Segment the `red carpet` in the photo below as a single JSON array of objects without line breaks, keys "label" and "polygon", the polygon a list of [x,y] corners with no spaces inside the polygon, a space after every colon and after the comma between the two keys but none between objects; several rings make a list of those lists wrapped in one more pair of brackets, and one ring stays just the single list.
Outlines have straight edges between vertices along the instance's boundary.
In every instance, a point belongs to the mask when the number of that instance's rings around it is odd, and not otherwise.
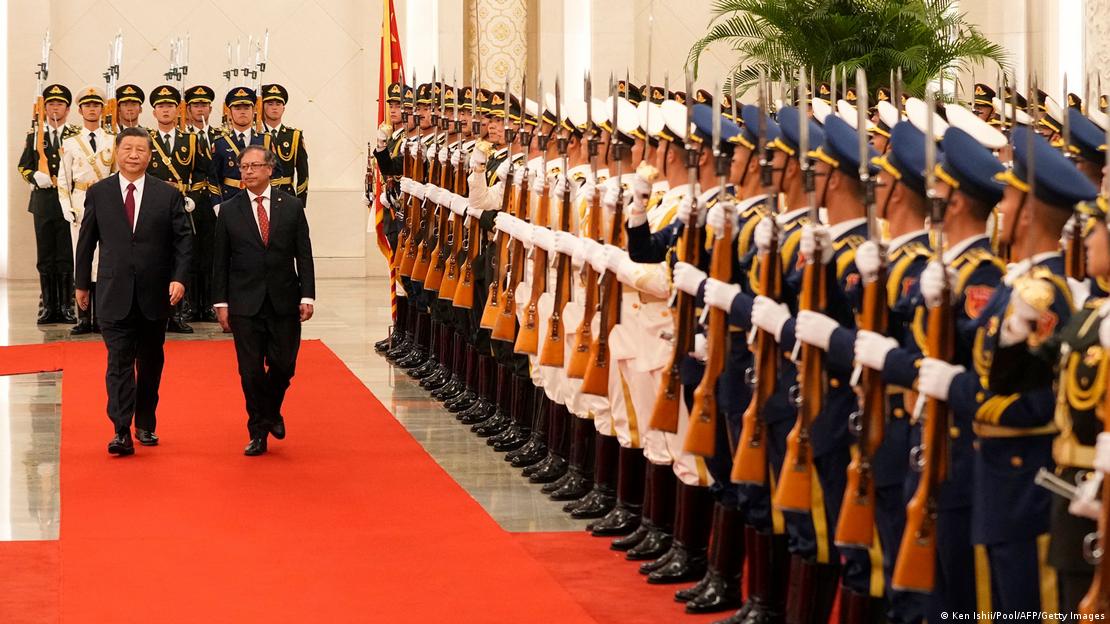
[{"label": "red carpet", "polygon": [[116,622],[465,622],[590,622],[594,620],[516,538],[505,532],[444,472],[328,348],[317,342],[305,342],[285,410],[289,439],[272,443],[269,455],[251,459],[241,454],[246,438],[243,404],[231,342],[169,342],[159,413],[161,446],[119,460],[104,452],[112,431],[104,412],[104,347],[96,342],[0,350],[0,370],[10,373],[40,370],[61,352],[63,387],[61,539],[55,543],[0,543],[0,622]]},{"label": "red carpet", "polygon": [[609,550],[609,540],[593,537],[583,531],[572,533],[560,532],[515,534],[517,541],[538,560],[542,562],[559,582],[597,621],[615,624],[700,624],[725,619],[731,612],[708,615],[685,615],[684,604],[673,601],[674,591],[694,584],[666,585],[648,585],[645,577],[638,573],[639,562],[631,562],[624,559],[624,553]]}]

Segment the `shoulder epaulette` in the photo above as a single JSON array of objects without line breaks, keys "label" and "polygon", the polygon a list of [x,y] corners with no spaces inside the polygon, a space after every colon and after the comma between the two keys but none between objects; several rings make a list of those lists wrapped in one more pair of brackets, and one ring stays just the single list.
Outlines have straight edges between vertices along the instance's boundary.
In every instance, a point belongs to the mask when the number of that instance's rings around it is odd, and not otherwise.
[{"label": "shoulder epaulette", "polygon": [[1058,293],[1063,295],[1070,309],[1074,310],[1075,306],[1070,287],[1068,285],[1066,278],[1056,274],[1046,267],[1038,266],[1030,270],[1029,277],[1044,280],[1050,282],[1054,286]]}]

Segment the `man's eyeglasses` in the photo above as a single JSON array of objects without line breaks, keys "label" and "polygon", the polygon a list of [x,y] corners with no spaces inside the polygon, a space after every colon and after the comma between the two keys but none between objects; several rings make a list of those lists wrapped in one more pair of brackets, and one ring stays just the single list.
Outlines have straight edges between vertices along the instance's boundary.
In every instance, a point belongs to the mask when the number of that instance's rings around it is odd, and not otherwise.
[{"label": "man's eyeglasses", "polygon": [[262,169],[270,166],[265,163],[241,163],[238,168],[243,171],[251,171],[255,169]]}]

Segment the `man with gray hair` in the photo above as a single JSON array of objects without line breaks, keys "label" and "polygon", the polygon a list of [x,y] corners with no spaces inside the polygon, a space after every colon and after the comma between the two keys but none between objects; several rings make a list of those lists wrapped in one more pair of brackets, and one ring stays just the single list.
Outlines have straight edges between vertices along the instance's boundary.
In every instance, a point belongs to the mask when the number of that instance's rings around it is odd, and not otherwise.
[{"label": "man with gray hair", "polygon": [[286,391],[294,374],[301,333],[300,324],[312,318],[315,296],[313,259],[308,225],[302,202],[295,196],[270,186],[276,161],[275,154],[264,146],[245,145],[238,157],[238,167],[245,189],[223,201],[216,225],[212,294],[218,321],[223,329],[232,331],[246,406],[250,441],[244,451],[247,456],[266,454],[269,434],[279,440],[284,439],[286,431],[281,409]]}]

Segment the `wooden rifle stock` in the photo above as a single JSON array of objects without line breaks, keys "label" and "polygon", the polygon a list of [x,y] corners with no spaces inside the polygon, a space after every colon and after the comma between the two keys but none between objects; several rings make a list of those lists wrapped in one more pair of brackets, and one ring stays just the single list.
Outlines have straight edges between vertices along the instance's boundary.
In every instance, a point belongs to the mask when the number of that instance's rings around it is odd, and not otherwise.
[{"label": "wooden rifle stock", "polygon": [[[417,255],[411,277],[415,281],[426,282],[429,271],[431,267],[432,253],[438,226],[437,213],[439,207],[428,199],[426,194],[421,204],[421,225]],[[428,178],[428,183],[442,186],[442,168],[437,158],[432,163],[431,172]]]},{"label": "wooden rifle stock", "polygon": [[[533,355],[537,355],[539,343],[538,320],[538,304],[540,296],[546,291],[548,272],[547,252],[537,246],[533,246],[532,287],[529,300],[525,307],[524,322],[520,328],[514,348],[515,352]],[[534,222],[538,227],[548,227],[549,213],[550,208],[548,194],[549,190],[548,179],[545,174],[539,174],[544,176],[544,181]]]},{"label": "wooden rifle stock", "polygon": [[[557,253],[555,262],[556,266],[556,281],[552,314],[549,319],[548,332],[541,352],[539,361],[541,365],[563,367],[565,358],[564,331],[562,320],[563,310],[570,297],[571,276],[571,258],[563,254]],[[559,219],[559,231],[570,231],[570,203],[571,191],[569,186],[571,183],[568,177],[567,186],[561,204]]]},{"label": "wooden rifle stock", "polygon": [[1083,234],[1083,228],[1080,222],[1077,221],[1072,228],[1072,231],[1066,244],[1065,255],[1066,273],[1067,277],[1081,281],[1086,279],[1085,256],[1085,252]]},{"label": "wooden rifle stock", "polygon": [[[592,334],[592,322],[597,310],[599,293],[598,274],[587,260],[584,264],[584,285],[585,289],[583,319],[576,331],[570,361],[566,369],[568,378],[583,379],[589,361],[590,349],[593,341]],[[597,240],[600,236],[600,189],[596,189],[589,211],[586,236]]]},{"label": "wooden rifle stock", "polygon": [[[809,512],[812,506],[811,491],[814,472],[810,439],[810,428],[822,409],[824,386],[824,353],[819,347],[802,343],[800,347],[801,352],[795,402],[798,408],[796,422],[788,436],[786,452],[779,481],[774,496],[774,505],[781,510]],[[799,309],[819,311],[825,308],[825,267],[816,259],[807,264],[803,271],[803,282]],[[815,250],[815,255],[820,256],[820,250]]]},{"label": "wooden rifle stock", "polygon": [[[439,299],[452,302],[459,283],[461,266],[460,262],[463,245],[463,217],[454,214],[454,218],[450,219],[450,233],[445,250],[446,256],[445,274],[439,292]],[[465,176],[464,166],[460,164],[457,168],[453,168],[453,193],[464,196]]]},{"label": "wooden rifle stock", "polygon": [[[433,261],[429,268],[425,284],[427,290],[438,292],[442,283],[446,269],[448,253],[448,237],[446,233],[449,225],[448,221],[449,209],[439,204],[433,209],[438,212],[437,227],[433,237],[435,246],[431,253]],[[454,173],[453,168],[450,163],[441,166],[440,189],[454,189]]]},{"label": "wooden rifle stock", "polygon": [[[405,207],[409,198],[407,194],[399,195],[399,208],[396,212],[401,220],[401,228],[398,234],[397,242],[393,250],[390,266],[392,273],[399,273],[407,246],[409,223],[409,215]],[[413,171],[411,160],[407,153],[406,146],[402,145],[402,178],[411,178]]]},{"label": "wooden rifle stock", "polygon": [[[622,302],[622,287],[613,271],[606,270],[599,276],[600,284],[600,322],[598,335],[590,345],[586,369],[583,374],[582,393],[600,396],[608,396],[608,387],[610,367],[610,352],[608,346],[609,335],[619,321]],[[610,244],[621,248],[622,235],[624,222],[623,213],[624,190],[620,187],[610,230]],[[621,184],[619,174],[616,183]]]},{"label": "wooden rifle stock", "polygon": [[464,232],[460,260],[463,264],[460,270],[459,283],[455,291],[452,302],[455,307],[469,309],[473,307],[474,301],[474,263],[476,259],[479,243],[480,232],[477,219],[471,219],[471,223],[462,225]]},{"label": "wooden rifle stock", "polygon": [[[677,433],[680,409],[681,393],[680,366],[683,361],[693,349],[695,314],[695,297],[679,290],[677,294],[677,312],[675,316],[675,328],[673,336],[674,349],[667,367],[664,368],[651,417],[650,428],[669,433]],[[681,241],[682,247],[682,261],[696,266],[700,261],[701,248],[704,237],[703,230],[691,224],[687,224],[684,228]]]},{"label": "wooden rifle stock", "polygon": [[[875,496],[873,459],[883,439],[886,404],[886,394],[880,371],[862,366],[858,392],[860,396],[858,412],[850,418],[849,425],[858,427],[858,441],[852,453],[852,458],[847,470],[847,482],[835,535],[835,542],[841,546],[870,548],[874,542]],[[883,334],[887,332],[886,271],[881,268],[876,280],[864,284],[861,329]]]},{"label": "wooden rifle stock", "polygon": [[[406,211],[408,224],[405,244],[400,262],[400,274],[407,277],[411,277],[416,259],[416,253],[419,243],[418,239],[422,222],[420,211],[420,201],[415,195],[409,194]],[[426,164],[422,155],[422,148],[418,154],[413,156],[412,178],[414,182],[423,183],[425,175]]]},{"label": "wooden rifle stock", "polygon": [[[494,276],[490,284],[487,298],[480,323],[481,328],[493,330],[500,311],[500,307],[502,300],[500,288],[502,280],[503,267],[507,260],[507,249],[508,237],[498,229],[495,237],[496,253],[497,255],[494,262]],[[504,181],[502,204],[503,209],[511,212],[513,172],[513,167],[510,153],[508,172]]]},{"label": "wooden rifle stock", "polygon": [[[730,477],[734,483],[763,485],[767,484],[767,466],[766,433],[762,416],[763,409],[774,392],[777,378],[779,349],[773,335],[762,329],[754,328],[755,334],[753,356],[754,386],[751,399],[743,415],[740,433]],[[773,233],[767,253],[761,256],[759,282],[761,294],[777,300],[780,295],[781,267],[777,236]],[[775,219],[773,211],[762,218]]]},{"label": "wooden rifle stock", "polygon": [[[706,366],[701,380],[694,393],[694,399],[689,418],[689,425],[684,443],[684,451],[704,457],[711,457],[715,454],[716,432],[718,413],[716,390],[717,382],[724,370],[729,347],[727,312],[717,308],[710,308],[709,313]],[[731,217],[726,217],[724,227],[715,240],[711,256],[710,277],[727,283],[731,277],[733,244]]]},{"label": "wooden rifle stock", "polygon": [[[919,483],[906,509],[907,519],[891,581],[894,589],[927,593],[933,590],[935,582],[937,503],[940,485],[947,477],[948,464],[949,414],[947,403],[926,397],[924,407],[924,421],[922,439],[922,448],[916,449],[920,476]],[[947,286],[943,291],[940,303],[937,307],[929,309],[927,332],[928,356],[950,362],[954,353],[954,324],[951,308],[951,292]]]},{"label": "wooden rifle stock", "polygon": [[[524,267],[524,257],[525,253],[522,241],[509,238],[509,269],[501,295],[502,299],[500,313],[496,318],[491,337],[506,342],[515,342],[517,323],[515,297],[516,286],[520,283]],[[530,195],[528,187],[528,176],[526,172],[520,184],[515,210],[510,213],[519,218],[528,216]]]},{"label": "wooden rifle stock", "polygon": [[[1095,566],[1094,574],[1088,591],[1078,605],[1078,612],[1087,615],[1100,614],[1104,616],[1110,612],[1110,571],[1110,555],[1105,549],[1107,530],[1110,525],[1110,486],[1104,477],[1102,488],[1102,506],[1098,521],[1098,543],[1102,545],[1103,554]],[[1110,392],[1103,396],[1102,410],[1104,423],[1104,431],[1110,432],[1110,419],[1105,416],[1110,413]]]}]

